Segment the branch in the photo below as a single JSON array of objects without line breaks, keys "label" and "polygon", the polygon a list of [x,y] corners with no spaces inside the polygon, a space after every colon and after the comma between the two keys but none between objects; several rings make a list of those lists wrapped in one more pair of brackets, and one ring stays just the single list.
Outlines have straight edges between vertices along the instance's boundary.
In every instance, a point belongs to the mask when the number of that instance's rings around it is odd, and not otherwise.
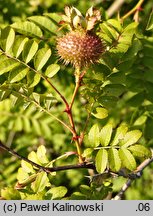
[{"label": "branch", "polygon": [[122,197],[126,191],[131,185],[133,181],[137,178],[141,177],[143,171],[147,166],[153,162],[153,149],[152,151],[152,158],[148,159],[147,159],[140,164],[134,172],[128,175],[129,177],[129,178],[125,184],[124,184],[119,192],[112,200],[121,200]]},{"label": "branch", "polygon": [[73,169],[78,169],[82,168],[91,169],[95,169],[95,167],[93,163],[83,163],[71,165],[60,166],[56,167],[45,167],[38,164],[32,161],[25,157],[18,154],[17,152],[10,148],[6,146],[0,141],[0,148],[2,148],[2,149],[7,151],[8,152],[21,160],[23,160],[27,162],[33,166],[34,166],[40,170],[40,171],[42,170],[46,172],[47,173],[58,171]]}]

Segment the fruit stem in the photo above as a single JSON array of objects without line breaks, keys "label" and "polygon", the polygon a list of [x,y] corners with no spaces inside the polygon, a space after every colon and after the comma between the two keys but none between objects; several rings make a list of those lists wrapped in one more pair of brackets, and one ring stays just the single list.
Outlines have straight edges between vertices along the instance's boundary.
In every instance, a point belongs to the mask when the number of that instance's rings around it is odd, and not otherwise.
[{"label": "fruit stem", "polygon": [[81,146],[80,138],[77,134],[74,123],[73,118],[72,111],[72,107],[74,103],[74,101],[76,97],[78,90],[81,85],[81,82],[83,77],[85,73],[85,71],[82,73],[80,73],[80,68],[78,68],[80,67],[76,68],[75,75],[75,87],[72,97],[69,107],[69,114],[68,112],[70,123],[74,131],[75,135],[75,137],[73,137],[73,140],[75,140],[75,144],[76,144],[77,151],[79,158],[79,163],[83,163],[83,160],[80,146]]}]

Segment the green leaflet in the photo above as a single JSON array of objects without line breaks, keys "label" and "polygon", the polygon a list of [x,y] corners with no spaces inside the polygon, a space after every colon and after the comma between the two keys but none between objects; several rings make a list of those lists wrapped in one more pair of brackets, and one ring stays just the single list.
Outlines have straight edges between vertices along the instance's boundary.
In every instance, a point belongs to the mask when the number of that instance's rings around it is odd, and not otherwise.
[{"label": "green leaflet", "polygon": [[57,64],[52,64],[48,66],[45,72],[45,75],[50,78],[52,78],[55,74],[56,76],[56,73],[60,70],[60,66]]},{"label": "green leaflet", "polygon": [[108,25],[115,29],[118,33],[122,32],[122,27],[120,22],[114,19],[111,19],[107,20],[107,25]]},{"label": "green leaflet", "polygon": [[67,192],[67,188],[63,186],[57,186],[59,187],[54,187],[49,190],[48,190],[46,195],[50,197],[52,199],[50,200],[60,199],[65,196]]},{"label": "green leaflet", "polygon": [[148,158],[152,156],[150,155],[152,155],[150,150],[144,146],[136,144],[137,145],[133,145],[128,148],[128,150],[130,150],[135,157],[139,157],[142,158],[140,157],[144,158]]},{"label": "green leaflet", "polygon": [[31,187],[35,193],[37,193],[42,191],[46,188],[44,187],[50,186],[49,180],[47,176],[47,173],[45,172],[40,172],[40,173],[38,172],[35,180],[31,185]]},{"label": "green leaflet", "polygon": [[112,134],[113,128],[111,124],[109,124],[105,125],[101,130],[100,133],[99,137],[100,135],[100,142],[102,146],[108,146],[110,142]]},{"label": "green leaflet", "polygon": [[29,88],[33,88],[35,86],[40,82],[41,78],[40,74],[38,74],[32,71],[29,71],[27,75],[27,83],[29,87]]},{"label": "green leaflet", "polygon": [[119,149],[119,156],[121,160],[122,164],[122,167],[126,167],[128,169],[132,171],[132,170],[136,169],[136,162],[134,157],[129,150],[123,147]]},{"label": "green leaflet", "polygon": [[110,148],[108,151],[108,158],[110,169],[115,172],[118,172],[120,170],[121,166],[121,159],[120,159],[118,150],[114,148]]},{"label": "green leaflet", "polygon": [[[32,174],[32,173],[36,173],[35,172],[32,165],[29,163],[23,160],[22,159],[21,164],[22,168],[24,172]],[[18,178],[18,180],[19,180],[19,179]]]},{"label": "green leaflet", "polygon": [[92,113],[92,115],[99,119],[103,119],[107,117],[108,115],[108,110],[102,107],[97,107],[96,110],[97,113]]},{"label": "green leaflet", "polygon": [[16,61],[12,59],[7,59],[3,61],[2,61],[0,65],[0,75],[4,74],[4,73],[8,72],[17,66],[19,66],[19,64],[21,64]]},{"label": "green leaflet", "polygon": [[41,165],[41,163],[38,158],[36,153],[33,151],[31,151],[28,156],[28,159],[36,163],[37,164]]},{"label": "green leaflet", "polygon": [[27,37],[23,36],[20,36],[18,34],[15,38],[15,39],[12,49],[13,53],[16,58],[18,58],[22,52],[25,44],[29,39]]},{"label": "green leaflet", "polygon": [[42,145],[38,147],[37,152],[37,156],[39,160],[42,164],[48,163],[49,162],[46,155],[46,148]]},{"label": "green leaflet", "polygon": [[138,141],[142,135],[142,132],[138,130],[134,130],[127,132],[124,137],[124,138],[121,142],[120,144],[125,148],[126,148],[131,145],[132,145]]},{"label": "green leaflet", "polygon": [[37,42],[33,40],[30,40],[25,43],[22,55],[25,62],[26,63],[30,62],[36,53],[38,49],[38,43]]},{"label": "green leaflet", "polygon": [[88,138],[90,147],[96,147],[100,144],[99,133],[99,128],[97,124],[93,125],[88,134]]},{"label": "green leaflet", "polygon": [[[19,183],[19,184],[23,184],[24,183],[26,185],[30,183],[36,178],[36,174],[34,174],[29,177],[29,175],[27,171],[30,171],[29,166],[27,169],[27,167],[24,163],[22,168],[21,166],[18,170],[17,175],[17,179]],[[22,160],[21,163],[22,165]]]},{"label": "green leaflet", "polygon": [[39,122],[38,123],[37,119],[32,118],[31,122],[32,124],[33,130],[34,130],[36,134],[40,136],[42,133],[41,132],[41,128]]},{"label": "green leaflet", "polygon": [[41,48],[43,49],[39,49],[34,58],[34,66],[36,69],[38,71],[42,69],[49,59],[51,55],[51,50],[48,48]]},{"label": "green leaflet", "polygon": [[28,19],[33,22],[41,28],[48,31],[49,33],[56,34],[56,33],[58,26],[50,19],[44,16],[31,16],[33,17],[29,17]]},{"label": "green leaflet", "polygon": [[25,65],[20,65],[14,68],[14,69],[10,71],[8,81],[9,79],[10,84],[11,83],[17,82],[23,79],[27,74],[29,70],[29,68],[24,66]]},{"label": "green leaflet", "polygon": [[8,26],[9,27],[7,27],[3,29],[2,28],[0,42],[0,46],[7,52],[10,50],[14,42],[15,38],[15,33],[13,29]]},{"label": "green leaflet", "polygon": [[98,173],[103,173],[105,170],[107,166],[108,160],[108,152],[104,149],[100,149],[97,154],[95,160],[96,169]]},{"label": "green leaflet", "polygon": [[12,24],[11,27],[12,27],[18,32],[27,36],[37,37],[41,38],[43,35],[41,30],[38,26],[31,22],[27,21],[23,22],[17,22]]},{"label": "green leaflet", "polygon": [[126,125],[122,125],[118,127],[116,131],[115,136],[112,142],[111,143],[112,146],[118,145],[120,141],[124,138],[125,135],[128,130],[128,127]]}]

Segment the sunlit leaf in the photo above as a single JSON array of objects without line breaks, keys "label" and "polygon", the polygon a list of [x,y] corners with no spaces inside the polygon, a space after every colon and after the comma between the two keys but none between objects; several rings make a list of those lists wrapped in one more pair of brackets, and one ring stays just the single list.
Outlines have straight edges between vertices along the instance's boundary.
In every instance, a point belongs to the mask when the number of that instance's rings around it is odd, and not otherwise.
[{"label": "sunlit leaf", "polygon": [[108,151],[108,155],[109,165],[110,169],[115,172],[119,171],[121,167],[121,160],[119,156],[118,150],[114,148],[110,148]]},{"label": "sunlit leaf", "polygon": [[49,178],[48,180],[47,173],[45,172],[39,172],[41,173],[37,173],[37,175],[36,179],[32,184],[31,186],[34,192],[37,193],[43,191],[45,188],[46,187],[50,185],[49,182]]},{"label": "sunlit leaf", "polygon": [[32,16],[28,18],[29,20],[33,21],[36,25],[41,26],[39,27],[50,32],[51,33],[56,34],[58,26],[48,18],[43,16]]},{"label": "sunlit leaf", "polygon": [[36,25],[34,23],[27,21],[23,21],[25,22],[17,22],[12,24],[11,26],[17,31],[22,34],[26,34],[24,35],[29,36],[39,37],[39,38],[43,36],[41,29]]},{"label": "sunlit leaf", "polygon": [[107,117],[108,115],[108,110],[106,109],[101,107],[97,107],[96,110],[97,113],[92,113],[92,115],[99,119],[102,119]]},{"label": "sunlit leaf", "polygon": [[137,144],[137,145],[130,146],[128,149],[132,152],[133,155],[137,157],[148,158],[152,156],[150,155],[152,155],[150,150],[144,146],[140,145]]},{"label": "sunlit leaf", "polygon": [[29,86],[29,88],[33,88],[35,86],[40,82],[41,78],[42,77],[38,74],[33,72],[34,71],[29,71],[28,75],[27,76],[27,82]]},{"label": "sunlit leaf", "polygon": [[60,66],[57,64],[50,64],[52,65],[48,66],[45,72],[45,75],[50,78],[51,78],[60,70]]},{"label": "sunlit leaf", "polygon": [[100,144],[99,133],[99,128],[97,124],[94,124],[90,130],[88,134],[88,139],[91,147],[96,147]]},{"label": "sunlit leaf", "polygon": [[111,143],[112,146],[119,144],[119,143],[124,137],[128,130],[128,127],[126,125],[122,125],[118,127],[116,131],[115,136],[112,142]]},{"label": "sunlit leaf", "polygon": [[51,50],[47,48],[41,48],[43,49],[39,49],[39,50],[36,54],[34,60],[34,65],[36,69],[37,71],[38,69],[38,71],[42,69],[47,62],[51,55]]},{"label": "sunlit leaf", "polygon": [[125,148],[121,148],[120,150],[119,148],[119,156],[121,160],[122,164],[122,167],[126,167],[128,169],[132,171],[132,170],[136,169],[136,162],[134,157],[131,153],[130,151]]},{"label": "sunlit leaf", "polygon": [[17,35],[15,39],[15,41],[12,48],[13,54],[14,54],[16,58],[18,58],[23,50],[25,44],[28,40],[28,38],[26,37]]},{"label": "sunlit leaf", "polygon": [[107,166],[108,160],[108,152],[104,149],[100,149],[97,154],[96,157],[95,162],[96,160],[96,169],[98,173],[103,173],[105,170]]},{"label": "sunlit leaf", "polygon": [[29,40],[24,46],[23,53],[23,58],[26,63],[28,63],[33,58],[36,53],[38,49],[38,43],[37,42],[33,40]]},{"label": "sunlit leaf", "polygon": [[0,45],[6,52],[8,52],[12,46],[14,42],[15,38],[15,33],[13,29],[8,26],[9,27],[4,28],[1,32]]},{"label": "sunlit leaf", "polygon": [[27,74],[29,70],[29,68],[24,66],[25,65],[20,65],[16,67],[12,70],[11,71],[9,74],[9,79],[10,83],[18,82],[19,81],[23,79]]},{"label": "sunlit leaf", "polygon": [[34,173],[34,171],[33,166],[29,163],[23,160],[21,162],[22,169],[27,173]]},{"label": "sunlit leaf", "polygon": [[51,200],[59,199],[63,197],[64,197],[67,192],[67,188],[63,186],[57,186],[59,187],[54,187],[50,189],[47,193],[48,196],[50,193],[51,197]]},{"label": "sunlit leaf", "polygon": [[125,136],[124,137],[123,141],[121,143],[123,146],[125,148],[131,145],[132,145],[138,141],[142,135],[142,132],[138,130],[134,130],[127,132]]},{"label": "sunlit leaf", "polygon": [[0,75],[2,75],[4,73],[8,72],[20,64],[16,61],[12,59],[8,59],[3,61],[0,63]]},{"label": "sunlit leaf", "polygon": [[37,156],[39,160],[42,164],[48,163],[49,162],[46,155],[46,148],[42,145],[38,147],[37,152]]},{"label": "sunlit leaf", "polygon": [[113,129],[112,124],[108,124],[106,125],[101,129],[100,134],[100,142],[102,146],[108,146],[110,142],[112,134]]}]

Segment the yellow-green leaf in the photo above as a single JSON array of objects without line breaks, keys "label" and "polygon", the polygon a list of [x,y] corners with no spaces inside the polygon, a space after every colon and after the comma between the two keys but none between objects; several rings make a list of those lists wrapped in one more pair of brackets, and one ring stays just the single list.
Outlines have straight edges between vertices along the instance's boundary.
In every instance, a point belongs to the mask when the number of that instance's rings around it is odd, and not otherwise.
[{"label": "yellow-green leaf", "polygon": [[150,150],[151,149],[149,149],[144,146],[136,144],[136,145],[131,146],[127,149],[130,150],[135,157],[137,157],[148,158],[152,156],[152,154]]},{"label": "yellow-green leaf", "polygon": [[15,33],[13,29],[8,26],[6,28],[2,29],[1,34],[0,42],[0,46],[7,52],[9,51],[13,44],[15,39]]},{"label": "yellow-green leaf", "polygon": [[24,66],[25,65],[20,65],[16,67],[12,70],[11,71],[9,74],[9,82],[12,83],[17,82],[23,79],[27,74],[29,70],[29,68]]},{"label": "yellow-green leaf", "polygon": [[96,147],[100,144],[99,135],[99,128],[97,124],[94,124],[90,130],[88,134],[88,138],[90,147]]},{"label": "yellow-green leaf", "polygon": [[59,187],[54,187],[50,189],[47,193],[47,195],[51,194],[52,195],[51,199],[53,200],[58,199],[64,197],[67,192],[67,188],[63,186],[57,186]]},{"label": "yellow-green leaf", "polygon": [[109,166],[112,171],[117,172],[120,170],[121,166],[121,160],[119,156],[118,150],[114,148],[110,148],[108,151],[108,154]]},{"label": "yellow-green leaf", "polygon": [[136,162],[134,157],[131,153],[130,151],[125,148],[121,147],[123,148],[119,149],[119,156],[121,160],[122,164],[122,167],[126,167],[128,169],[132,171],[132,170],[136,169]]},{"label": "yellow-green leaf", "polygon": [[45,75],[50,78],[51,78],[60,70],[60,66],[57,64],[50,64],[52,65],[48,66],[45,72]]},{"label": "yellow-green leaf", "polygon": [[111,143],[112,146],[118,145],[119,143],[124,137],[128,130],[128,127],[126,125],[122,125],[118,127],[116,131],[115,136],[112,142]]},{"label": "yellow-green leaf", "polygon": [[3,61],[2,61],[0,65],[0,75],[1,75],[12,70],[14,68],[20,64],[16,61],[12,59],[8,59]]},{"label": "yellow-green leaf", "polygon": [[29,42],[28,40],[24,46],[23,53],[23,58],[26,63],[30,62],[32,58],[33,58],[36,53],[38,49],[38,43],[37,42],[33,40],[29,40]]},{"label": "yellow-green leaf", "polygon": [[17,35],[15,39],[15,41],[12,48],[13,54],[14,54],[16,58],[18,58],[23,50],[25,44],[29,39],[28,38],[23,36],[19,36]]},{"label": "yellow-green leaf", "polygon": [[23,21],[25,22],[17,22],[12,24],[11,26],[17,31],[22,34],[24,34],[30,36],[34,36],[39,37],[39,38],[43,36],[41,29],[36,25],[34,23],[27,21]]},{"label": "yellow-green leaf", "polygon": [[112,134],[113,129],[112,124],[108,124],[106,125],[101,129],[100,134],[100,142],[102,146],[108,146],[110,142]]},{"label": "yellow-green leaf", "polygon": [[49,162],[46,155],[46,148],[42,145],[38,147],[37,152],[37,156],[39,160],[42,164],[48,163]]},{"label": "yellow-green leaf", "polygon": [[36,179],[32,184],[31,186],[34,192],[37,193],[42,191],[46,188],[44,187],[50,186],[48,176],[47,178],[47,173],[45,172],[39,172],[41,173],[37,173],[37,175]]},{"label": "yellow-green leaf", "polygon": [[51,49],[45,48],[43,48],[39,50],[36,54],[34,60],[34,65],[36,69],[37,71],[38,69],[38,71],[42,69],[47,62],[51,55]]},{"label": "yellow-green leaf", "polygon": [[139,130],[134,130],[127,132],[125,136],[124,137],[123,141],[121,142],[124,148],[128,147],[128,146],[132,145],[138,141],[142,135],[142,132]]},{"label": "yellow-green leaf", "polygon": [[95,162],[96,160],[95,166],[96,164],[96,169],[98,173],[103,173],[105,170],[107,166],[108,160],[108,152],[104,149],[100,149],[97,154],[96,157]]},{"label": "yellow-green leaf", "polygon": [[107,117],[108,115],[108,110],[104,108],[100,107],[97,107],[96,110],[97,113],[92,113],[92,115],[99,119],[103,119]]}]

